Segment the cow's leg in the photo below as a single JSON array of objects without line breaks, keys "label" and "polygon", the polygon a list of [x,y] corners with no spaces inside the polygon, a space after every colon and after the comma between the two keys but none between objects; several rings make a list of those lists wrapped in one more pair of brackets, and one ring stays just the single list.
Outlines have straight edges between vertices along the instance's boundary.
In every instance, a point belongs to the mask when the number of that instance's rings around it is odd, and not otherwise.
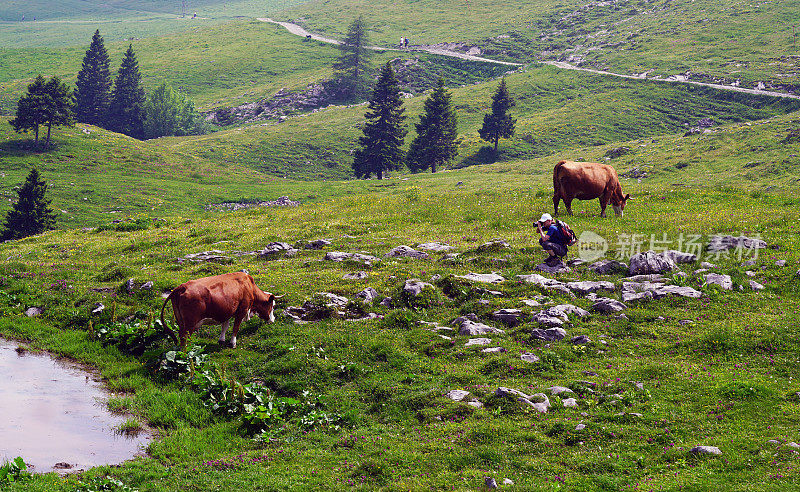
[{"label": "cow's leg", "polygon": [[558,210],[560,199],[560,195],[556,192],[553,197],[554,211],[554,216],[558,216]]},{"label": "cow's leg", "polygon": [[607,198],[604,193],[600,198],[601,213],[600,216],[601,218],[605,218],[606,216],[605,210],[607,206],[608,200],[607,202]]},{"label": "cow's leg", "polygon": [[244,317],[237,316],[234,323],[232,335],[230,339],[230,344],[229,344],[231,348],[236,348],[237,340],[237,336],[242,322]]},{"label": "cow's leg", "polygon": [[573,199],[572,198],[566,199],[568,198],[564,198],[564,200],[565,206],[567,210],[567,214],[570,216],[574,215],[573,214],[571,207],[571,204]]},{"label": "cow's leg", "polygon": [[230,318],[223,323],[222,324],[222,330],[220,335],[218,341],[220,345],[224,345],[226,340],[226,335],[230,322]]}]

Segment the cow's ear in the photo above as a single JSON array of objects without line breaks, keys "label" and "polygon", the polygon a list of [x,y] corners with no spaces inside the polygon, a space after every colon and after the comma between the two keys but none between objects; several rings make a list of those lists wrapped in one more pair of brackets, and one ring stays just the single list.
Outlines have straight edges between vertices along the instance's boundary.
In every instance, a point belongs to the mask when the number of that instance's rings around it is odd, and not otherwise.
[{"label": "cow's ear", "polygon": [[630,194],[626,194],[624,197],[625,202],[626,201],[631,199],[631,198]]},{"label": "cow's ear", "polygon": [[270,293],[268,297],[268,302],[273,303],[275,302],[276,296],[274,294]]}]

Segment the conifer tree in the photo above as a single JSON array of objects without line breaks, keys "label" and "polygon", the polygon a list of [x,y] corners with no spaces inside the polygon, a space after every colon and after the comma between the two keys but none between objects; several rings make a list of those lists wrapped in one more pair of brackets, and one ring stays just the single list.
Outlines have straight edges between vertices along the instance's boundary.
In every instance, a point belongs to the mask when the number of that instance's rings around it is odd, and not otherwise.
[{"label": "conifer tree", "polygon": [[50,146],[51,132],[52,125],[61,126],[74,126],[73,99],[72,90],[59,78],[54,76],[45,84],[46,99],[45,114],[48,131],[47,130],[46,146]]},{"label": "conifer tree", "polygon": [[340,89],[345,100],[355,100],[367,95],[371,82],[367,76],[372,52],[368,48],[368,38],[363,17],[360,16],[350,24],[346,37],[339,46],[340,54],[333,67],[336,71],[336,76],[341,82]]},{"label": "conifer tree", "polygon": [[368,178],[373,174],[379,179],[383,179],[384,172],[399,168],[403,158],[402,147],[406,131],[402,124],[405,119],[403,103],[400,97],[399,85],[389,61],[381,70],[380,76],[368,105],[368,111],[365,116],[367,120],[363,129],[364,135],[358,139],[361,147],[356,150],[352,166],[357,178]]},{"label": "conifer tree", "polygon": [[16,117],[9,122],[16,132],[21,133],[30,130],[34,131],[35,137],[35,145],[38,146],[39,138],[39,126],[45,123],[46,119],[46,114],[44,110],[46,103],[46,83],[45,79],[42,75],[38,75],[34,82],[29,85],[27,93],[21,97],[18,103]]},{"label": "conifer tree", "polygon": [[144,134],[146,138],[154,138],[175,135],[179,136],[202,133],[202,119],[195,109],[193,103],[171,87],[169,84],[163,83],[148,96],[144,106]]},{"label": "conifer tree", "polygon": [[451,104],[451,93],[444,87],[444,80],[440,78],[438,85],[424,103],[424,112],[420,117],[419,123],[415,124],[417,135],[411,144],[406,162],[413,173],[430,168],[432,173],[436,172],[438,166],[443,166],[457,155],[459,141],[457,131],[457,120],[455,112]]},{"label": "conifer tree", "polygon": [[145,92],[141,85],[141,77],[137,58],[130,44],[115,80],[109,108],[108,123],[108,129],[140,139],[144,138],[143,116],[143,109],[145,102]]},{"label": "conifer tree", "polygon": [[26,180],[18,191],[18,200],[7,213],[0,237],[1,240],[19,239],[46,231],[54,228],[56,215],[50,207],[50,200],[45,197],[47,186],[45,182],[41,177],[39,171],[34,167],[27,176]]},{"label": "conifer tree", "polygon": [[496,153],[500,138],[508,138],[514,135],[516,119],[511,118],[508,114],[509,109],[515,105],[514,101],[511,97],[506,86],[505,79],[503,78],[493,96],[492,105],[492,113],[484,116],[484,122],[482,127],[479,131],[479,135],[483,140],[494,143],[494,150]]},{"label": "conifer tree", "polygon": [[103,127],[107,126],[107,117],[110,98],[111,80],[109,65],[109,58],[98,29],[95,31],[89,48],[86,52],[81,69],[78,74],[77,78],[75,95],[76,107],[75,112],[77,121]]}]

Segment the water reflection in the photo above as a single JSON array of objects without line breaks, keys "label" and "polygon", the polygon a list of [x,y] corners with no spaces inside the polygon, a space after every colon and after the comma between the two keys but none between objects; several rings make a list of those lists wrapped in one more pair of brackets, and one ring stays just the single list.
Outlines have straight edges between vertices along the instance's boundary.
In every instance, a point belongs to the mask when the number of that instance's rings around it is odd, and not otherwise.
[{"label": "water reflection", "polygon": [[73,363],[55,359],[49,355],[20,349],[18,343],[0,339],[0,462],[20,456],[37,472],[41,472],[85,469],[104,464],[117,464],[143,452],[151,438],[148,434],[128,435],[117,431],[128,418],[110,413],[105,404],[108,395],[94,374]]}]

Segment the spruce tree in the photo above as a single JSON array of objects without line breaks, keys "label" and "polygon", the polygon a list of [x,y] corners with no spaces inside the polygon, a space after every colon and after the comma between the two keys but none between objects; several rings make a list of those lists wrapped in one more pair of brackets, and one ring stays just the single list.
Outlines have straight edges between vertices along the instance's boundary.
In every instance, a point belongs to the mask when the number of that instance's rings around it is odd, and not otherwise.
[{"label": "spruce tree", "polygon": [[402,147],[406,131],[402,124],[405,119],[403,103],[400,97],[399,85],[389,61],[381,70],[380,76],[368,105],[368,111],[365,116],[367,120],[363,129],[364,135],[359,139],[360,148],[356,150],[352,166],[357,178],[368,178],[373,174],[379,179],[383,179],[385,171],[399,168],[403,158]]},{"label": "spruce tree", "polygon": [[57,77],[53,77],[45,84],[45,90],[47,95],[45,111],[47,129],[46,147],[50,145],[51,129],[52,125],[61,126],[70,126],[74,125],[73,101],[73,95],[71,89]]},{"label": "spruce tree", "polygon": [[364,97],[368,92],[371,82],[367,77],[372,51],[368,49],[368,39],[364,19],[360,16],[350,24],[346,37],[339,46],[340,55],[333,67],[336,71],[336,78],[340,80],[340,89],[344,100],[355,100]]},{"label": "spruce tree", "polygon": [[109,65],[109,58],[98,29],[93,36],[90,46],[84,57],[82,67],[77,77],[75,96],[76,106],[75,112],[77,121],[103,127],[107,126],[107,117],[110,98],[111,80]]},{"label": "spruce tree", "polygon": [[35,135],[35,145],[38,146],[39,136],[39,126],[45,123],[47,118],[45,111],[45,107],[47,103],[46,86],[45,78],[40,74],[28,87],[27,93],[21,97],[18,102],[17,111],[14,119],[10,120],[9,123],[18,134],[29,130],[33,130]]},{"label": "spruce tree", "polygon": [[457,155],[460,139],[458,139],[456,114],[451,104],[451,95],[444,85],[444,80],[440,78],[438,85],[424,103],[424,112],[420,117],[419,123],[415,124],[417,135],[411,144],[406,162],[413,173],[430,168],[432,173],[436,172],[438,166],[443,166]]},{"label": "spruce tree", "polygon": [[51,201],[45,197],[47,185],[40,175],[38,170],[34,167],[28,175],[24,183],[18,191],[18,200],[7,213],[0,240],[19,239],[46,231],[54,228],[56,216],[55,212],[49,207]]},{"label": "spruce tree", "polygon": [[141,78],[137,58],[130,44],[115,80],[109,108],[108,123],[108,129],[140,139],[144,138],[143,116],[143,109],[145,102],[145,93],[141,85]]},{"label": "spruce tree", "polygon": [[503,78],[493,96],[492,105],[492,113],[484,116],[484,122],[482,127],[479,131],[479,135],[483,140],[494,143],[494,150],[496,153],[500,138],[508,138],[514,135],[516,119],[511,118],[508,114],[509,109],[515,105],[514,101],[511,97],[506,86],[505,79]]}]

